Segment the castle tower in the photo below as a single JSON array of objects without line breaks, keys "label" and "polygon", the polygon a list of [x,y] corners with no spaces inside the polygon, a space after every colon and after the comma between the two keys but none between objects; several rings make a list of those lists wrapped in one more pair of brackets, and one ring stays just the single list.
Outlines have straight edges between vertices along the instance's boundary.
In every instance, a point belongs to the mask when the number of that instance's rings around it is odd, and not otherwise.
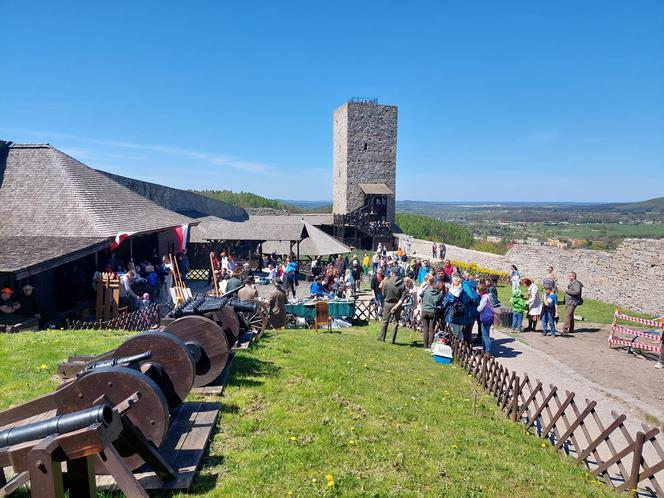
[{"label": "castle tower", "polygon": [[397,121],[397,106],[380,105],[374,100],[350,100],[334,111],[333,188],[333,213],[343,215],[351,213],[363,207],[369,201],[386,203],[385,210],[386,220],[393,225],[395,216]]},{"label": "castle tower", "polygon": [[334,111],[333,190],[334,236],[345,243],[360,248],[375,248],[379,242],[391,248],[393,241],[392,232],[395,218],[396,164],[397,119],[397,106],[380,105],[374,100],[362,100],[352,99]]}]

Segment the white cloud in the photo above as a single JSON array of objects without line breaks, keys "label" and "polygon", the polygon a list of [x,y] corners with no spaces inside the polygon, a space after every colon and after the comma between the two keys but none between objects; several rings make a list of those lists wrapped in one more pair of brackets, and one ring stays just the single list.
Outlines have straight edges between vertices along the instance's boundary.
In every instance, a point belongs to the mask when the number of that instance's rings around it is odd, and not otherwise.
[{"label": "white cloud", "polygon": [[[57,138],[122,149],[137,150],[187,158],[206,162],[212,165],[247,173],[267,173],[273,170],[272,166],[247,160],[231,155],[194,150],[158,144],[145,144],[107,139],[92,138],[78,135],[46,131],[10,129],[0,128],[3,131],[47,138]],[[87,159],[93,156],[95,151],[86,148],[68,147],[66,152],[79,159]],[[110,153],[105,156],[123,159],[128,159],[132,157],[125,154]],[[147,159],[143,155],[140,159]],[[134,155],[133,159],[138,158]]]}]

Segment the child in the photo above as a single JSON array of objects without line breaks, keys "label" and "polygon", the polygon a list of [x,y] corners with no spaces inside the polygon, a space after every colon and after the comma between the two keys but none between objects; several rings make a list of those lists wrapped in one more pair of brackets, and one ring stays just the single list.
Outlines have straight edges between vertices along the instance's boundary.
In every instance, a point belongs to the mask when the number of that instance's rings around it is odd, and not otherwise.
[{"label": "child", "polygon": [[526,305],[524,296],[521,293],[519,289],[513,291],[511,299],[512,309],[512,332],[515,332],[518,327],[518,332],[521,333],[522,329],[523,314],[526,309]]},{"label": "child", "polygon": [[142,299],[139,302],[139,308],[142,309],[149,307],[151,303],[150,298],[150,294],[146,292],[142,295]]},{"label": "child", "polygon": [[552,286],[546,285],[544,288],[544,296],[541,317],[541,321],[543,329],[543,336],[547,336],[547,329],[549,329],[551,337],[555,337],[556,333],[555,326],[555,318],[558,314],[557,305],[558,300],[557,296],[553,291]]}]

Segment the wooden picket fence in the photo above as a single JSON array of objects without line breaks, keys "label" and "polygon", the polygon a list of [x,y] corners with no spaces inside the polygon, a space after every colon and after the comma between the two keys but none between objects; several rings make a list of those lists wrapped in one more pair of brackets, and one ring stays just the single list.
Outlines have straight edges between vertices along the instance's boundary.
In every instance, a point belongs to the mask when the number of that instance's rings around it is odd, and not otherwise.
[{"label": "wooden picket fence", "polygon": [[664,478],[664,452],[659,429],[642,424],[642,431],[631,434],[624,424],[627,416],[611,411],[611,420],[603,421],[595,409],[598,402],[586,399],[582,402],[577,400],[574,392],[563,392],[553,385],[546,386],[541,380],[531,380],[526,373],[522,378],[502,365],[495,358],[485,356],[480,350],[474,350],[467,344],[451,334],[448,341],[453,350],[455,361],[473,376],[484,390],[495,397],[498,405],[512,421],[524,423],[526,430],[543,439],[548,439],[555,449],[575,459],[576,463],[586,465],[592,475],[618,491],[627,491],[634,494],[641,484],[651,496],[664,496],[661,485]]},{"label": "wooden picket fence", "polygon": [[136,331],[148,330],[155,327],[159,326],[161,318],[160,307],[161,305],[153,303],[146,307],[129,313],[122,313],[109,320],[99,320],[94,322],[90,322],[78,320],[71,320],[67,319],[67,329],[72,330],[79,330],[88,329],[99,330],[106,329]]}]

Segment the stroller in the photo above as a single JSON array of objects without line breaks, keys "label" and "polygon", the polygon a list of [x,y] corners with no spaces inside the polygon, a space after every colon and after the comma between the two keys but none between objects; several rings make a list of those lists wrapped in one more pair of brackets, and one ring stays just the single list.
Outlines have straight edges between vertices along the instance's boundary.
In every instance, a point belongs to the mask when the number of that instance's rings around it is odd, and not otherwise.
[{"label": "stroller", "polygon": [[419,324],[419,321],[416,315],[416,308],[417,306],[412,296],[409,296],[403,303],[399,322],[401,326],[410,328],[414,330],[418,328]]}]

